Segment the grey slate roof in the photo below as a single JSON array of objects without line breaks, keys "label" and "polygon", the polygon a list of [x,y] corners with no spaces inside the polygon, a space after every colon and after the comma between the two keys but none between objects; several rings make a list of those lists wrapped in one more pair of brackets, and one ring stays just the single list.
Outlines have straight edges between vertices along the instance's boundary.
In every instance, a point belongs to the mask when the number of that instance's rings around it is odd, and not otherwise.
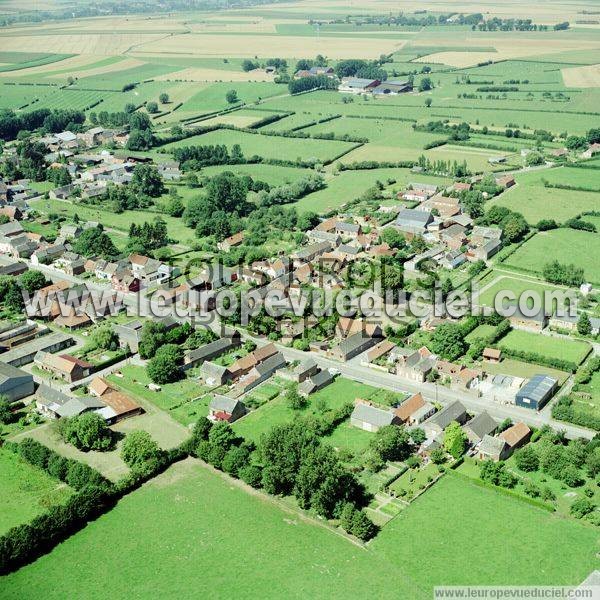
[{"label": "grey slate roof", "polygon": [[297,374],[301,374],[306,372],[312,369],[316,366],[316,362],[312,358],[308,358],[302,362],[293,369],[293,372]]},{"label": "grey slate roof", "polygon": [[429,211],[410,209],[403,209],[397,214],[396,223],[399,226],[405,226],[425,228],[433,219],[431,214]]},{"label": "grey slate roof", "polygon": [[464,426],[468,428],[480,439],[495,430],[498,424],[486,411],[484,411],[477,415]]},{"label": "grey slate roof", "polygon": [[286,366],[286,360],[280,352],[276,353],[265,360],[255,366],[256,371],[261,375],[269,374],[273,372],[278,369],[282,368]]},{"label": "grey slate roof", "polygon": [[505,446],[506,442],[501,438],[494,437],[490,435],[485,435],[483,438],[479,448],[479,451],[483,454],[493,455],[500,454]]},{"label": "grey slate roof", "polygon": [[0,387],[11,380],[24,377],[31,378],[32,376],[24,371],[9,364],[0,361]]},{"label": "grey slate roof", "polygon": [[224,412],[232,414],[236,407],[240,402],[239,400],[225,396],[221,395],[214,395],[214,396],[210,403],[209,407],[211,410]]},{"label": "grey slate roof", "polygon": [[106,405],[98,398],[91,396],[81,398],[77,397],[71,398],[64,404],[54,411],[61,417],[71,417],[76,416],[88,410],[91,410],[99,408],[104,408]]},{"label": "grey slate roof", "polygon": [[455,420],[466,411],[465,407],[459,401],[455,401],[450,404],[434,415],[426,423],[436,423],[441,429],[445,429],[451,422]]},{"label": "grey slate roof", "polygon": [[380,427],[392,424],[395,415],[392,412],[383,410],[363,403],[358,403],[355,407],[353,412],[351,418]]}]

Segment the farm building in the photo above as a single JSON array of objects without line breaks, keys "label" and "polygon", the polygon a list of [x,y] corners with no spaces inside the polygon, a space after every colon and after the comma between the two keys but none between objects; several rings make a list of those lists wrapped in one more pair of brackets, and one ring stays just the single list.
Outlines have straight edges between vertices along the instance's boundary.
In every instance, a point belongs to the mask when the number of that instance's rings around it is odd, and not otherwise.
[{"label": "farm building", "polygon": [[507,456],[508,447],[504,439],[487,434],[483,438],[479,447],[477,456],[481,460],[491,460],[495,461],[504,460]]},{"label": "farm building", "polygon": [[225,383],[231,375],[226,367],[207,360],[202,365],[200,369],[200,375],[208,385],[221,385]]},{"label": "farm building", "polygon": [[34,358],[35,365],[41,369],[47,371],[60,378],[68,382],[73,382],[87,377],[90,373],[93,366],[92,364],[67,354],[58,355],[40,350],[36,354]]},{"label": "farm building", "polygon": [[28,343],[17,346],[2,355],[3,362],[16,367],[31,363],[38,351],[53,352],[59,351],[72,345],[75,342],[71,336],[58,332],[48,334],[30,341]]},{"label": "farm building", "polygon": [[536,410],[541,409],[555,393],[557,386],[557,380],[549,376],[540,374],[533,377],[515,394],[515,405]]},{"label": "farm building", "polygon": [[105,408],[105,404],[98,398],[92,396],[80,397],[73,397],[47,385],[41,384],[36,391],[36,407],[40,413],[48,417],[57,419],[74,417],[84,413],[100,409]]},{"label": "farm building", "polygon": [[413,87],[409,81],[391,80],[387,80],[371,90],[374,95],[395,95],[412,91]]},{"label": "farm building", "polygon": [[501,433],[499,437],[503,439],[508,446],[509,456],[515,450],[528,442],[532,433],[529,427],[524,422],[518,422]]},{"label": "farm building", "polygon": [[423,234],[426,230],[428,225],[433,221],[433,217],[430,211],[425,210],[407,209],[403,209],[398,214],[394,225],[401,231],[416,234]]},{"label": "farm building", "polygon": [[326,369],[318,372],[312,375],[299,384],[298,389],[300,393],[307,396],[323,388],[332,383],[334,376]]},{"label": "farm building", "polygon": [[247,412],[244,403],[239,400],[220,395],[214,395],[209,405],[209,411],[208,418],[213,421],[225,421],[231,423],[243,416]]},{"label": "farm building", "polygon": [[343,79],[341,85],[337,88],[340,92],[356,94],[369,93],[379,85],[382,81],[375,79],[376,80],[360,78],[346,78],[348,79]]},{"label": "farm building", "polygon": [[404,402],[397,408],[394,411],[401,422],[410,425],[417,425],[419,424],[435,413],[435,407],[430,403],[425,401],[421,393],[416,393]]},{"label": "farm building", "polygon": [[100,399],[104,406],[96,411],[109,423],[111,424],[126,418],[138,415],[144,412],[142,407],[131,398],[113,387],[104,379],[100,377],[95,377],[90,384],[89,389],[92,394]]},{"label": "farm building", "polygon": [[6,397],[10,401],[15,401],[30,395],[34,393],[34,387],[33,376],[7,363],[0,362],[0,395]]},{"label": "farm building", "polygon": [[343,361],[347,361],[367,350],[376,344],[381,339],[377,337],[372,337],[364,333],[354,333],[329,350],[328,355],[333,358]]},{"label": "farm building", "polygon": [[358,401],[350,418],[351,425],[355,426],[367,431],[374,432],[378,431],[383,426],[399,423],[398,417],[391,411],[381,409],[360,401]]},{"label": "farm building", "polygon": [[200,365],[205,361],[213,359],[230,350],[239,346],[241,342],[240,334],[236,331],[231,337],[223,337],[193,350],[186,352],[184,359],[184,369],[188,369]]}]

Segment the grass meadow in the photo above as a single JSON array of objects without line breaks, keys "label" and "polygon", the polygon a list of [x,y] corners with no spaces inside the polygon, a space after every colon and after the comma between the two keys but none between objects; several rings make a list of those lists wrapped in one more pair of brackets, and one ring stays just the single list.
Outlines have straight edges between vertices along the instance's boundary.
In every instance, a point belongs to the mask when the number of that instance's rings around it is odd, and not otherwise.
[{"label": "grass meadow", "polygon": [[168,151],[174,148],[196,145],[222,144],[230,148],[235,144],[239,144],[245,156],[249,158],[256,155],[269,159],[279,159],[293,161],[315,159],[321,161],[333,160],[339,155],[352,149],[355,144],[339,141],[289,138],[248,133],[224,129],[210,132],[166,145],[162,148]]},{"label": "grass meadow", "polygon": [[[586,211],[600,211],[600,193],[583,191],[565,190],[545,187],[540,183],[536,184],[535,180],[531,181],[517,177],[517,184],[490,202],[487,207],[496,205],[505,207],[522,214],[528,222],[532,225],[543,219],[553,218],[556,222],[561,223]],[[575,179],[572,175],[570,181],[586,181],[586,185],[594,185],[585,178],[586,169],[571,169],[568,171],[585,171]],[[542,171],[554,179],[561,177],[557,170]],[[571,185],[581,185],[578,183],[568,183],[569,173],[567,173],[567,183]]]},{"label": "grass meadow", "polygon": [[[229,597],[272,598],[308,596],[315,598],[347,598],[348,588],[358,597],[427,599],[436,585],[479,584],[483,585],[578,584],[596,567],[597,531],[580,523],[561,518],[490,490],[447,476],[392,520],[365,550],[327,528],[306,520],[296,512],[288,512],[274,499],[242,489],[232,481],[191,459],[180,463],[120,501],[117,506],[34,563],[2,579],[3,599],[23,598],[23,590],[28,590],[32,596],[49,598],[82,597],[93,599],[105,597],[108,572],[112,599],[131,597],[132,588],[139,596],[186,597],[192,587],[196,595],[209,596],[217,594]],[[503,539],[507,550],[499,551],[490,561],[489,542]],[[231,561],[236,560],[236,577],[231,577]],[[77,570],[62,567],[76,561]]]},{"label": "grass meadow", "polygon": [[71,488],[64,484],[55,480],[39,469],[26,462],[8,450],[0,448],[0,504],[2,508],[0,512],[0,535],[12,527],[28,522],[51,506],[64,502],[71,495]]},{"label": "grass meadow", "polygon": [[535,333],[519,330],[512,330],[504,337],[499,341],[498,346],[502,349],[530,352],[549,358],[554,358],[573,362],[577,364],[581,363],[589,353],[590,347],[588,343],[577,340],[565,340],[565,339],[539,335]]},{"label": "grass meadow", "polygon": [[554,260],[564,264],[573,264],[577,267],[583,268],[586,280],[596,284],[600,283],[600,264],[597,258],[600,254],[600,234],[570,229],[557,229],[538,233],[528,240],[505,260],[505,264],[512,267],[536,274],[542,274],[545,264]]}]

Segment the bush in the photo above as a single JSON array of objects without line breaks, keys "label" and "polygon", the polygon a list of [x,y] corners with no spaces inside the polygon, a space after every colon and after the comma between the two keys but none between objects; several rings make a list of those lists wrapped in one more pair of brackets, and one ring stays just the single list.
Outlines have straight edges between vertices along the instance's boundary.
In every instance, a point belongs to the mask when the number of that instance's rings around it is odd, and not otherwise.
[{"label": "bush", "polygon": [[595,510],[596,506],[592,501],[587,498],[581,498],[572,503],[570,509],[570,514],[576,518],[582,518],[588,514]]},{"label": "bush", "polygon": [[262,470],[259,466],[247,464],[239,469],[238,473],[240,478],[246,483],[251,486],[255,488],[260,488],[262,479]]},{"label": "bush", "polygon": [[147,432],[138,430],[127,434],[121,450],[121,456],[124,462],[130,467],[158,458],[161,452],[157,444]]},{"label": "bush", "polygon": [[527,446],[515,452],[515,459],[516,465],[521,471],[530,472],[537,471],[540,463],[537,453],[532,446]]}]

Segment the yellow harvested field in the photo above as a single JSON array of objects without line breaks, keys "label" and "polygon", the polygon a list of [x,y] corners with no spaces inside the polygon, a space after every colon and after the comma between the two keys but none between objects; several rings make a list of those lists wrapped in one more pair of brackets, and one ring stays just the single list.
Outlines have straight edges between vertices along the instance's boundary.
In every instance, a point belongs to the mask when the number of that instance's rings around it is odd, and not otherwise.
[{"label": "yellow harvested field", "polygon": [[273,74],[267,74],[263,69],[258,69],[247,72],[205,68],[190,67],[182,70],[165,74],[155,77],[155,80],[162,81],[181,81],[204,82],[229,81],[234,82],[241,82],[254,81],[258,82],[273,81],[274,77]]},{"label": "yellow harvested field", "polygon": [[578,67],[573,67],[561,69],[561,72],[565,86],[570,87],[586,88],[591,87],[600,87],[600,64],[592,65]]},{"label": "yellow harvested field", "polygon": [[[69,76],[76,78],[86,77],[125,70],[137,67],[145,64],[144,62],[134,58],[125,58],[125,59],[115,63],[85,70],[75,71],[69,73]],[[64,78],[66,74],[57,74],[55,75],[50,75],[49,78]]]},{"label": "yellow harvested field", "polygon": [[60,61],[54,62],[48,64],[0,73],[0,77],[6,77],[13,78],[17,76],[21,76],[41,74],[47,74],[56,71],[70,69],[76,70],[91,64],[98,62],[98,56],[84,54],[64,59]]},{"label": "yellow harvested field", "polygon": [[208,57],[220,56],[266,58],[275,56],[283,58],[294,58],[300,56],[313,56],[321,53],[331,59],[349,58],[358,56],[366,58],[378,58],[381,54],[394,52],[402,48],[406,42],[392,39],[373,38],[357,39],[356,37],[342,38],[333,37],[327,38],[257,35],[238,36],[230,35],[193,34],[179,36],[175,35],[137,45],[136,50],[145,52],[179,54]]},{"label": "yellow harvested field", "polygon": [[98,34],[78,34],[69,35],[51,35],[7,36],[1,38],[1,46],[3,51],[27,52],[40,51],[62,54],[84,54],[100,56],[106,56],[124,53],[140,44],[154,41],[163,38],[164,34]]}]

